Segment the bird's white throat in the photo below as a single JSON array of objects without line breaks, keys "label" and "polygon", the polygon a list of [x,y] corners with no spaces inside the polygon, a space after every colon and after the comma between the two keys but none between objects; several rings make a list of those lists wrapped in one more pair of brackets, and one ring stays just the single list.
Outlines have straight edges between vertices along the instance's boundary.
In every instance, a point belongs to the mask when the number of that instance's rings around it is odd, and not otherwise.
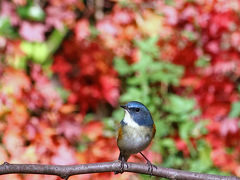
[{"label": "bird's white throat", "polygon": [[124,122],[125,123],[130,126],[134,127],[138,127],[139,126],[132,118],[130,114],[126,109],[125,111],[125,115],[123,120]]}]

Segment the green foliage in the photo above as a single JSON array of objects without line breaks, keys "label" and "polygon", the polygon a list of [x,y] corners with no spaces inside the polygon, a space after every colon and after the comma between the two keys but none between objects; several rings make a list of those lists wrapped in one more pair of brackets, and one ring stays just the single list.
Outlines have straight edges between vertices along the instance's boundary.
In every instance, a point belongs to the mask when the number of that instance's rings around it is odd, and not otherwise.
[{"label": "green foliage", "polygon": [[240,116],[240,101],[238,101],[233,103],[232,102],[231,109],[231,110],[229,114],[230,117],[235,118]]},{"label": "green foliage", "polygon": [[126,61],[127,60],[125,60],[122,58],[116,57],[114,60],[114,66],[117,71],[118,71],[119,75],[123,76],[129,74],[132,70],[131,71],[131,66],[128,65]]},{"label": "green foliage", "polygon": [[44,11],[39,5],[35,4],[34,3],[32,0],[28,0],[28,3],[24,6],[18,6],[17,8],[17,12],[19,16],[23,19],[35,21],[43,21],[45,18],[45,13]]},{"label": "green foliage", "polygon": [[172,94],[170,94],[167,99],[166,105],[164,106],[164,110],[170,113],[177,114],[184,114],[189,112],[193,109],[195,105],[195,101],[192,99],[190,99],[182,97]]},{"label": "green foliage", "polygon": [[16,38],[18,35],[17,31],[16,33],[15,31],[11,24],[10,25],[10,21],[8,17],[4,16],[0,16],[0,36],[3,36],[9,38]]},{"label": "green foliage", "polygon": [[99,31],[97,29],[94,25],[90,25],[89,29],[90,27],[90,30],[91,38],[94,39],[99,35]]},{"label": "green foliage", "polygon": [[127,76],[126,83],[127,90],[121,97],[121,102],[126,102],[134,99],[140,101],[144,103],[153,110],[156,107],[160,105],[162,100],[157,95],[159,92],[160,86],[165,86],[167,87],[171,85],[178,85],[179,79],[183,73],[183,67],[175,65],[168,62],[161,61],[158,59],[159,53],[159,49],[156,43],[158,39],[157,37],[153,37],[143,40],[139,40],[135,41],[135,45],[139,48],[140,52],[140,59],[136,64],[130,65],[122,58],[116,57],[114,61],[115,68],[121,76]]},{"label": "green foliage", "polygon": [[143,55],[148,54],[149,56],[149,58],[157,58],[159,55],[159,47],[157,46],[158,36],[153,36],[145,39],[137,40],[136,39],[135,44],[139,49]]},{"label": "green foliage", "polygon": [[20,46],[22,51],[27,55],[23,58],[22,59],[21,64],[16,64],[15,67],[18,68],[25,68],[26,66],[26,62],[27,60],[31,60],[36,63],[49,66],[50,64],[51,66],[51,61],[49,61],[49,59],[57,49],[60,45],[65,35],[66,35],[67,29],[66,29],[62,31],[56,30],[53,31],[46,42],[41,42],[43,43],[37,42],[22,41]]},{"label": "green foliage", "polygon": [[66,103],[68,97],[69,97],[70,92],[67,90],[61,87],[56,87],[56,90],[57,92]]},{"label": "green foliage", "polygon": [[210,57],[206,55],[203,55],[202,57],[201,55],[195,63],[195,66],[198,67],[205,67],[209,65],[210,63]]},{"label": "green foliage", "polygon": [[182,32],[182,36],[187,38],[188,40],[193,41],[197,40],[196,34],[194,32],[186,30],[183,30]]},{"label": "green foliage", "polygon": [[197,157],[199,157],[190,163],[190,167],[191,171],[204,172],[206,172],[212,166],[212,162],[210,156],[211,148],[207,145],[205,141],[201,140],[200,139],[197,143],[197,148],[198,152]]},{"label": "green foliage", "polygon": [[175,5],[175,1],[173,0],[165,0],[164,2],[166,5],[173,6]]},{"label": "green foliage", "polygon": [[21,44],[21,48],[26,55],[27,55],[29,59],[31,59],[35,62],[41,64],[45,62],[43,61],[46,61],[49,54],[48,48],[46,43],[34,43],[26,41],[23,41]]}]

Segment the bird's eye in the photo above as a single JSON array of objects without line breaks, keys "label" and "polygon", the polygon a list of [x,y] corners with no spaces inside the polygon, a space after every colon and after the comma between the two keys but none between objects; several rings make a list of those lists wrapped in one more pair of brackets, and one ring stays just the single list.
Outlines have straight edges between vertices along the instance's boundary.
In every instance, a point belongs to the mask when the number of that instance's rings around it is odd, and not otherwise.
[{"label": "bird's eye", "polygon": [[139,112],[141,110],[138,108],[136,108],[136,112]]}]

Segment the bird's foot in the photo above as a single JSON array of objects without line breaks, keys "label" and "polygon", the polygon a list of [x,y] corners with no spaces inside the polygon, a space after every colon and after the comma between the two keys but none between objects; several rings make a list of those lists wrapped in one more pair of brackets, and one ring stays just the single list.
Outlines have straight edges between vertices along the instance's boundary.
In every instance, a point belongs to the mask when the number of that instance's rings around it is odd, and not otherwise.
[{"label": "bird's foot", "polygon": [[115,172],[115,174],[121,173],[122,174],[125,170],[124,166],[126,165],[128,169],[128,163],[126,161],[122,160],[120,160],[121,163],[120,170]]},{"label": "bird's foot", "polygon": [[156,170],[157,168],[157,166],[152,164],[141,151],[140,153],[147,162],[148,168],[148,172],[150,172],[151,177],[153,174],[153,166]]},{"label": "bird's foot", "polygon": [[128,167],[128,163],[125,161],[121,161],[121,164],[120,173],[123,173],[124,171],[124,166],[126,163],[127,169]]},{"label": "bird's foot", "polygon": [[153,174],[153,168],[157,169],[157,166],[153,164],[148,160],[147,159],[148,171],[149,173],[150,171],[150,176],[154,175]]}]

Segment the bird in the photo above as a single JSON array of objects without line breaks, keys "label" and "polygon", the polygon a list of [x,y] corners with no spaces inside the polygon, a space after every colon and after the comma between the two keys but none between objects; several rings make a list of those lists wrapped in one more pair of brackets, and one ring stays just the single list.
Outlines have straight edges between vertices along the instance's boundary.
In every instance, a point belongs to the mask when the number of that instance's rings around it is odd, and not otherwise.
[{"label": "bird", "polygon": [[115,172],[115,174],[122,173],[124,172],[124,164],[126,164],[128,169],[128,166],[127,161],[132,154],[135,154],[140,153],[147,162],[148,166],[148,171],[151,171],[151,176],[153,171],[153,167],[157,168],[156,166],[151,163],[141,151],[142,151],[148,147],[155,135],[156,130],[155,125],[150,112],[147,107],[143,104],[137,101],[131,101],[126,104],[127,105],[123,105],[119,106],[124,109],[125,113],[123,120],[120,122],[120,126],[118,130],[117,144],[120,151],[119,157],[118,160],[121,161],[121,165],[120,170]]}]

